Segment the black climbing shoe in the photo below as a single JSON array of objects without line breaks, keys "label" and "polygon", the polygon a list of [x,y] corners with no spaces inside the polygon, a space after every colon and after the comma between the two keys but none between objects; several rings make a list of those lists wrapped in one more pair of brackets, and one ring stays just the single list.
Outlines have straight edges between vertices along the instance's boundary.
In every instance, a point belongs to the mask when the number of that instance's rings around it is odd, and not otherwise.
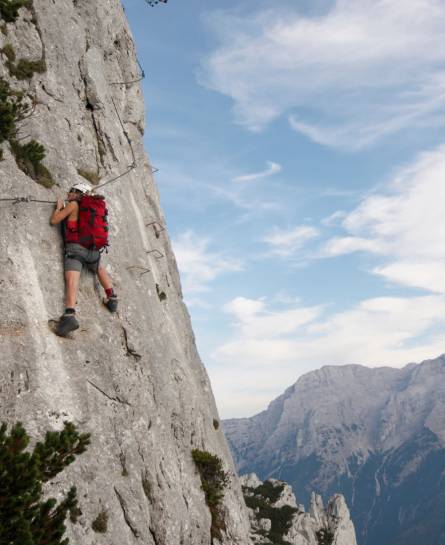
[{"label": "black climbing shoe", "polygon": [[70,332],[79,329],[79,324],[74,314],[69,314],[65,313],[60,319],[57,326],[56,331],[55,331],[57,335],[63,337],[67,336]]},{"label": "black climbing shoe", "polygon": [[114,295],[104,300],[104,303],[105,305],[111,313],[113,313],[117,311],[118,305],[118,300],[116,296]]}]

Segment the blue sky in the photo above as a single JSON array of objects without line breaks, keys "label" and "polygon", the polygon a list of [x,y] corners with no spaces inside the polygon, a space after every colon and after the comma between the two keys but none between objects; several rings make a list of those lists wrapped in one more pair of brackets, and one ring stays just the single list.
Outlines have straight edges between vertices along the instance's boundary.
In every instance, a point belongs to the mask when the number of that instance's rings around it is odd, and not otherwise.
[{"label": "blue sky", "polygon": [[145,145],[153,164],[160,169],[156,176],[202,360],[208,369],[221,417],[248,416],[261,410],[304,372],[329,364],[401,365],[444,353],[445,315],[445,114],[445,3],[437,0],[388,0],[236,1],[173,0],[150,9],[142,0],[123,0],[146,76],[143,83],[147,117]]}]

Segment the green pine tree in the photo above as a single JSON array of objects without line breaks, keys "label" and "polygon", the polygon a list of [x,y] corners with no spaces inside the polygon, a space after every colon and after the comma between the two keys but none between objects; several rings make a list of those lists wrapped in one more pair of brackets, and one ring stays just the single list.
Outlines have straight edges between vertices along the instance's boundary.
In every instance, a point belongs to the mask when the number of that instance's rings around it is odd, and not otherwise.
[{"label": "green pine tree", "polygon": [[71,488],[59,504],[54,498],[43,499],[42,484],[54,477],[75,460],[76,455],[83,453],[89,444],[89,434],[80,434],[72,423],[65,422],[62,432],[47,432],[44,442],[38,442],[31,452],[26,451],[29,443],[29,437],[21,423],[16,423],[8,434],[6,423],[0,426],[0,545],[68,545],[68,539],[64,539],[65,527],[64,523],[68,512],[74,516],[78,511],[75,486]]}]

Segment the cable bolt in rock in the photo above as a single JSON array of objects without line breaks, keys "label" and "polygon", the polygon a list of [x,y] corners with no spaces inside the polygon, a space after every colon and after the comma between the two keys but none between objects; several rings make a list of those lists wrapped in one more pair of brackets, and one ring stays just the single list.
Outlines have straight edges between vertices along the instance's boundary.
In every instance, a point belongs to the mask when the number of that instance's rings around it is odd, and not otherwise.
[{"label": "cable bolt in rock", "polygon": [[160,233],[163,231],[165,231],[165,227],[157,221],[156,220],[146,224],[146,227],[153,226],[153,229],[155,233],[156,238],[159,238]]},{"label": "cable bolt in rock", "polygon": [[136,60],[141,72],[138,78],[138,79],[133,80],[124,82],[111,82],[110,85],[130,85],[135,84],[141,81],[145,78],[145,73],[140,63],[138,57]]},{"label": "cable bolt in rock", "polygon": [[137,266],[130,266],[125,269],[129,271],[134,270],[141,270],[144,271],[140,273],[140,277],[149,272],[150,272],[150,269],[145,267]]},{"label": "cable bolt in rock", "polygon": [[165,257],[164,254],[157,249],[153,249],[146,252],[147,254],[151,254],[153,253],[155,258],[157,259],[161,259],[161,258]]}]

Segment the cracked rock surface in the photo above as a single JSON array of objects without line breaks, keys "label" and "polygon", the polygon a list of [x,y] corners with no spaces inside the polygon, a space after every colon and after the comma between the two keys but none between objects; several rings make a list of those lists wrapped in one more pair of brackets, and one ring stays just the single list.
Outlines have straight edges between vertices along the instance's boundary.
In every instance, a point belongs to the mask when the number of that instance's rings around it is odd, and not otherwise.
[{"label": "cracked rock surface", "polygon": [[[66,419],[92,435],[91,447],[49,485],[54,495],[76,484],[82,513],[77,524],[68,523],[67,533],[72,545],[209,545],[211,517],[190,452],[194,447],[220,455],[228,472],[235,472],[222,430],[214,428],[214,420],[219,420],[209,380],[197,352],[189,317],[183,301],[177,268],[165,224],[148,157],[143,150],[144,111],[140,84],[131,83],[140,77],[134,46],[119,0],[34,0],[35,17],[23,7],[19,19],[0,34],[0,48],[11,42],[21,57],[33,60],[45,57],[46,71],[22,82],[9,76],[4,55],[0,55],[0,75],[15,89],[23,89],[34,104],[33,115],[20,124],[18,136],[25,142],[33,137],[46,147],[45,163],[57,184],[50,190],[39,185],[18,168],[7,143],[3,143],[4,160],[0,162],[0,197],[31,196],[36,199],[53,201],[75,183],[82,181],[79,171],[96,173],[102,182],[124,173],[135,160],[136,167],[116,183],[103,188],[110,214],[111,252],[102,256],[119,297],[119,311],[113,315],[101,304],[102,295],[91,275],[83,272],[77,307],[80,329],[67,339],[56,338],[49,325],[63,312],[62,244],[59,229],[48,225],[52,204],[0,202],[0,359],[0,421],[22,421],[32,438],[40,438],[47,429],[60,429]],[[248,518],[237,477],[233,477],[224,499],[226,527],[221,544],[250,544]],[[109,515],[107,533],[97,535],[90,525],[103,510]]]}]

